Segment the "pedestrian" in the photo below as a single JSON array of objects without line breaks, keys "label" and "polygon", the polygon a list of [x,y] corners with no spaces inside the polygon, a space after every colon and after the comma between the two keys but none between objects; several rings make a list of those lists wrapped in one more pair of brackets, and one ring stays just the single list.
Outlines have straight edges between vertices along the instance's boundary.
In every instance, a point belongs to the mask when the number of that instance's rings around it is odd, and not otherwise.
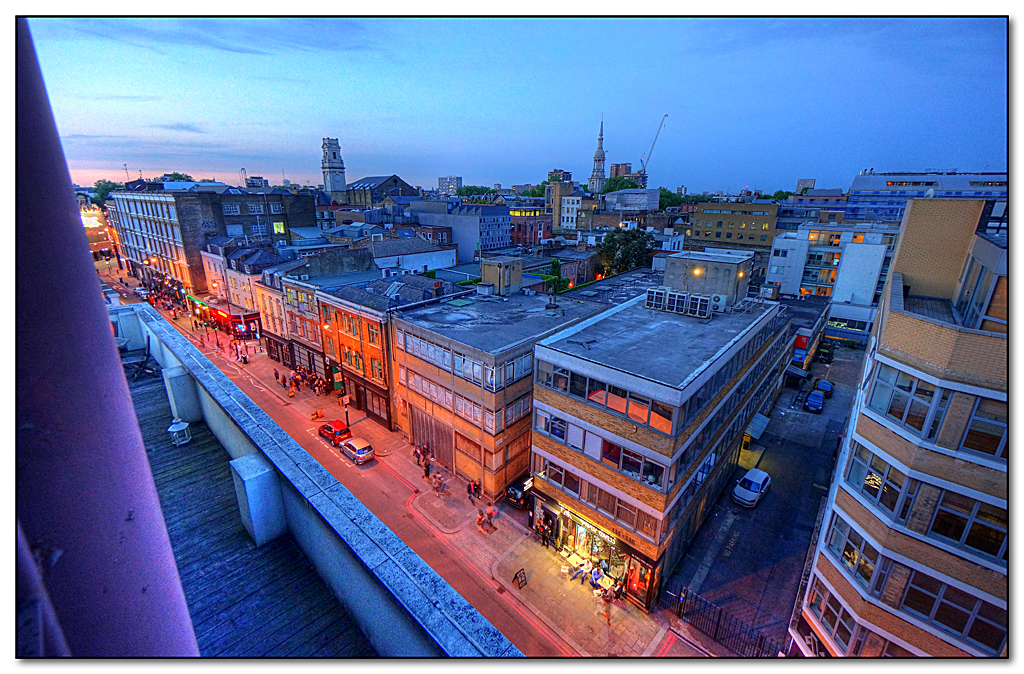
[{"label": "pedestrian", "polygon": [[475,481],[470,481],[467,485],[467,490],[469,502],[473,505],[475,505],[474,496],[474,489]]},{"label": "pedestrian", "polygon": [[540,531],[542,542],[543,547],[547,549],[549,541],[550,530],[546,522],[542,522],[540,526]]},{"label": "pedestrian", "polygon": [[421,465],[421,458],[422,454],[418,445],[414,445],[413,455],[416,461],[418,467]]},{"label": "pedestrian", "polygon": [[474,494],[477,499],[481,499],[481,484],[479,480],[474,480]]},{"label": "pedestrian", "polygon": [[424,473],[424,479],[429,482],[430,472],[430,457],[426,455],[423,457],[424,461],[423,463]]},{"label": "pedestrian", "polygon": [[600,595],[600,603],[598,611],[606,620],[606,624],[610,625],[611,602],[613,598],[613,592],[609,589],[603,590]]},{"label": "pedestrian", "polygon": [[483,512],[478,508],[478,515],[476,519],[476,523],[478,528],[478,530],[481,534],[485,533],[483,529],[483,524],[486,520]]},{"label": "pedestrian", "polygon": [[493,504],[494,503],[489,503],[486,510],[487,524],[496,529],[493,524],[493,518],[497,516],[497,512]]},{"label": "pedestrian", "polygon": [[275,378],[275,382],[278,382],[279,380],[279,373],[277,369],[275,368],[273,371],[274,376]]},{"label": "pedestrian", "polygon": [[446,487],[445,473],[437,473],[438,477],[438,495],[441,496],[444,494]]}]

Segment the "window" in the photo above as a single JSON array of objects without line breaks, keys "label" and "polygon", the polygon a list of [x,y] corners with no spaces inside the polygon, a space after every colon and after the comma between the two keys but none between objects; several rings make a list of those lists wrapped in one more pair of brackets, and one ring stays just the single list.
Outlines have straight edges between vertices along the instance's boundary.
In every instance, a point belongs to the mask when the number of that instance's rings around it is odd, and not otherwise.
[{"label": "window", "polygon": [[917,479],[909,479],[900,471],[869,451],[864,447],[855,443],[855,450],[852,454],[847,479],[848,483],[874,504],[888,511],[890,516],[899,523],[905,523],[920,484]]},{"label": "window", "polygon": [[937,536],[951,542],[958,547],[970,550],[1006,562],[1008,519],[1006,510],[970,498],[950,491],[945,491],[936,509],[928,534]]},{"label": "window", "polygon": [[383,365],[381,361],[373,358],[371,358],[371,376],[375,379],[383,381],[384,377],[383,369]]},{"label": "window", "polygon": [[[918,435],[934,440],[949,400],[950,392],[908,375],[887,365],[880,363],[875,378],[875,385],[868,401],[868,406]],[[927,435],[923,432],[931,414],[931,423],[927,425]]]},{"label": "window", "polygon": [[240,209],[238,204],[222,204],[222,210],[224,215],[240,215]]},{"label": "window", "polygon": [[253,223],[251,226],[252,234],[258,236],[266,236],[268,233],[268,225],[265,223]]},{"label": "window", "polygon": [[264,212],[263,204],[255,203],[247,203],[248,209],[248,214],[253,215],[259,214],[263,214]]},{"label": "window", "polygon": [[1005,459],[1008,411],[1007,403],[984,398],[979,398],[976,403],[960,448],[966,450],[983,454],[997,458]]},{"label": "window", "polygon": [[282,203],[270,203],[270,214],[282,214]]},{"label": "window", "polygon": [[908,584],[900,609],[923,618],[928,622],[953,634],[965,641],[993,654],[1000,653],[1006,640],[1007,630],[1007,612],[967,593],[952,587],[915,569]]},{"label": "window", "polygon": [[636,453],[626,449],[622,449],[622,466],[621,471],[638,480],[642,474],[643,464],[643,457]]},{"label": "window", "polygon": [[378,345],[380,344],[380,331],[378,327],[374,325],[368,325],[368,343]]},{"label": "window", "polygon": [[780,249],[775,249],[772,253],[774,257],[787,257],[788,255],[788,250]]},{"label": "window", "polygon": [[606,440],[602,440],[602,446],[601,455],[602,461],[611,465],[618,469],[620,465],[620,463],[622,448],[619,446]]},{"label": "window", "polygon": [[762,242],[766,242],[767,240],[767,235],[761,235],[760,237],[760,241]]},{"label": "window", "polygon": [[828,548],[838,560],[843,568],[859,583],[866,589],[870,588],[872,576],[879,558],[878,552],[856,531],[838,515],[834,515],[829,536]]}]

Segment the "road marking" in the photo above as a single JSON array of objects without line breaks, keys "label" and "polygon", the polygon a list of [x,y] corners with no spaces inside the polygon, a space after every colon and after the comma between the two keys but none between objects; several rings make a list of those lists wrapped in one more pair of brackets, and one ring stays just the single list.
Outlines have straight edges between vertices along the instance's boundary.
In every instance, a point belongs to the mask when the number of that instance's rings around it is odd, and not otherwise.
[{"label": "road marking", "polygon": [[695,573],[687,587],[694,593],[699,593],[700,586],[703,582],[712,565],[715,558],[724,541],[729,529],[735,520],[735,514],[729,509],[722,523],[711,546],[708,550],[700,566]]}]

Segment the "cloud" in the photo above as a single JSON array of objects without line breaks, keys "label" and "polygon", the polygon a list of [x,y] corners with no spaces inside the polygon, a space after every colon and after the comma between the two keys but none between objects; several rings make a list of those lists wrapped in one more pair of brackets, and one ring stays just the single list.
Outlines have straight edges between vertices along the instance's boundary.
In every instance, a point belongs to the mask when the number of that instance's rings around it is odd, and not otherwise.
[{"label": "cloud", "polygon": [[157,124],[153,125],[154,128],[158,128],[168,130],[202,134],[207,132],[198,125],[179,122],[175,123],[167,124]]},{"label": "cloud", "polygon": [[165,54],[163,47],[183,46],[255,55],[279,55],[285,52],[348,51],[374,51],[379,48],[361,22],[347,19],[267,18],[216,18],[161,18],[101,19],[83,18],[79,19],[35,19],[31,23],[34,35],[52,40],[82,37],[106,39],[150,49]]}]

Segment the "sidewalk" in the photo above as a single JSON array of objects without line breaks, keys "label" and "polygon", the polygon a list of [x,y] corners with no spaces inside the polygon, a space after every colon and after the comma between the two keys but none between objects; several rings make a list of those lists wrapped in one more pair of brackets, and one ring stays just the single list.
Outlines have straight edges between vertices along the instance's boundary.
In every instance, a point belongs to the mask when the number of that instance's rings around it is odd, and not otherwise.
[{"label": "sidewalk", "polygon": [[[553,547],[544,548],[534,534],[505,513],[508,504],[494,503],[499,512],[492,527],[485,524],[483,535],[476,528],[477,509],[485,509],[489,501],[481,498],[471,505],[466,492],[466,481],[452,476],[446,469],[439,470],[446,478],[445,493],[440,496],[431,489],[413,455],[413,448],[400,433],[390,431],[349,406],[349,423],[354,436],[363,437],[374,446],[377,456],[415,491],[408,504],[453,545],[465,560],[500,585],[499,592],[509,592],[581,656],[689,656],[706,654],[682,634],[676,619],[659,607],[647,615],[624,599],[611,603],[610,626],[597,609],[603,602],[595,598],[588,583],[570,582],[559,574],[564,562]],[[182,332],[218,366],[247,376],[255,387],[265,388],[306,420],[317,407],[324,408],[324,420],[345,419],[344,409],[338,404],[336,395],[318,396],[305,387],[289,399],[286,389],[274,381],[273,371],[288,372],[283,365],[270,359],[265,352],[253,353],[254,345],[250,344],[249,365],[236,362],[233,348],[221,338],[221,348],[217,350],[203,330],[194,331],[187,316],[172,321],[169,313],[158,306],[157,311]],[[521,589],[513,578],[519,569],[526,570],[527,584]]]}]

